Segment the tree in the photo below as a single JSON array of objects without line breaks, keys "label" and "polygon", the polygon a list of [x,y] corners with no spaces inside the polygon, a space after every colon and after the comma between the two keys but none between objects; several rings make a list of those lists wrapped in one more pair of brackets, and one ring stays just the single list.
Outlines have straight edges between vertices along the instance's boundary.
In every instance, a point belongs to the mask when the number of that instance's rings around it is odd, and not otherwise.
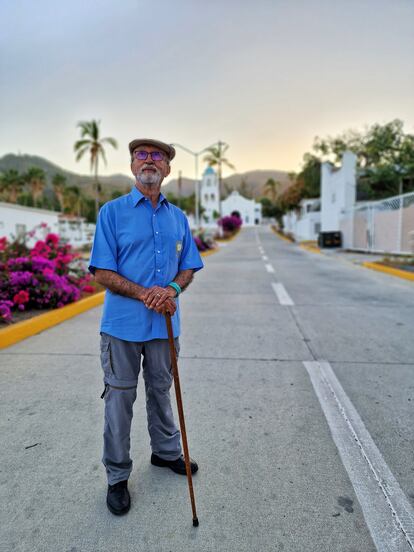
[{"label": "tree", "polygon": [[219,141],[217,146],[213,146],[205,150],[209,153],[202,159],[211,167],[217,166],[218,170],[219,193],[220,217],[221,215],[221,210],[222,188],[222,166],[224,165],[234,170],[236,168],[224,156],[229,147],[229,145]]},{"label": "tree", "polygon": [[1,174],[0,175],[0,194],[8,201],[12,203],[16,203],[18,195],[20,194],[24,186],[24,180],[22,176],[18,171],[14,169],[10,169]]},{"label": "tree", "polygon": [[44,189],[46,185],[46,175],[43,169],[36,167],[30,167],[24,175],[24,179],[28,184],[33,198],[34,206],[40,206],[41,204],[40,199],[42,195]]},{"label": "tree", "polygon": [[57,173],[53,176],[52,183],[53,189],[59,203],[60,209],[63,213],[64,209],[64,198],[66,187],[66,177],[61,174]]},{"label": "tree", "polygon": [[280,188],[280,182],[273,179],[274,178],[269,178],[266,182],[263,189],[265,194],[270,195],[273,204],[275,204],[279,188]]},{"label": "tree", "polygon": [[81,212],[83,196],[82,195],[79,186],[69,186],[65,188],[64,195],[63,203],[64,207],[64,213],[77,216],[81,216]]},{"label": "tree", "polygon": [[358,180],[358,186],[362,192],[364,199],[379,199],[406,191],[414,190],[414,135],[403,133],[403,121],[396,119],[383,125],[375,124],[361,133],[354,130],[350,130],[334,138],[330,137],[322,140],[316,137],[313,148],[319,161],[329,161],[339,163],[345,150],[353,151],[357,156],[357,160],[360,176]]},{"label": "tree", "polygon": [[90,166],[91,170],[94,174],[95,202],[95,219],[97,219],[99,208],[99,193],[98,170],[99,158],[101,157],[106,165],[107,164],[104,144],[110,144],[114,149],[118,147],[117,141],[111,137],[100,138],[100,128],[99,130],[100,121],[93,120],[91,121],[80,121],[77,126],[81,128],[81,139],[75,142],[74,146],[74,150],[76,153],[76,160],[78,161],[84,156],[85,152],[90,154]]}]

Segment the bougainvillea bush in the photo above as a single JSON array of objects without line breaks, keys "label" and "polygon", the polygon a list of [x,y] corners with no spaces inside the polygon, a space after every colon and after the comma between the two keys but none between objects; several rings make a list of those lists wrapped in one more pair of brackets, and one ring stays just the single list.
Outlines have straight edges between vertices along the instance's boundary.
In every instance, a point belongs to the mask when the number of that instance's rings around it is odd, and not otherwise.
[{"label": "bougainvillea bush", "polygon": [[96,290],[90,283],[91,277],[84,262],[77,253],[73,252],[71,245],[62,243],[60,237],[56,234],[50,233],[42,240],[37,240],[34,246],[30,248],[26,244],[29,238],[36,238],[36,231],[46,226],[42,224],[21,238],[10,242],[5,238],[0,238],[0,322],[12,322],[13,312],[26,310],[59,308],[67,304],[78,300],[82,293],[91,293]]},{"label": "bougainvillea bush", "polygon": [[199,229],[193,233],[193,238],[199,251],[205,251],[216,248],[216,244],[212,236],[210,235],[202,229]]},{"label": "bougainvillea bush", "polygon": [[242,223],[242,219],[238,216],[234,215],[225,216],[218,220],[218,223],[222,228],[225,235],[231,235],[235,233],[241,227]]}]

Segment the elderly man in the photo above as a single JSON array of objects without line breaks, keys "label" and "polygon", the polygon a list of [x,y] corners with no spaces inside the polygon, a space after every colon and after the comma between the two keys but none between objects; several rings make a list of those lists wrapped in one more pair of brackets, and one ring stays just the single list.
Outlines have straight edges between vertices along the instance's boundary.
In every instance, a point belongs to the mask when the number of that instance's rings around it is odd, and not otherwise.
[{"label": "elderly man", "polygon": [[[179,347],[180,322],[178,296],[192,281],[194,272],[202,268],[203,264],[192,236],[185,214],[177,207],[169,203],[160,191],[162,181],[170,172],[170,162],[176,154],[171,145],[153,139],[135,139],[129,145],[132,172],[136,181],[130,193],[104,204],[99,213],[89,269],[106,289],[101,328],[101,359],[105,388],[101,397],[105,400],[104,444],[102,461],[105,467],[108,481],[107,505],[112,514],[121,515],[127,513],[130,507],[130,496],[126,485],[132,469],[130,454],[130,431],[141,359],[145,384],[148,428],[152,452],[151,463],[156,466],[167,467],[180,474],[186,474],[180,443],[180,433],[175,424],[170,399],[172,376],[165,313],[171,313],[176,351],[178,355]],[[191,459],[191,470],[194,474],[199,466]]]}]

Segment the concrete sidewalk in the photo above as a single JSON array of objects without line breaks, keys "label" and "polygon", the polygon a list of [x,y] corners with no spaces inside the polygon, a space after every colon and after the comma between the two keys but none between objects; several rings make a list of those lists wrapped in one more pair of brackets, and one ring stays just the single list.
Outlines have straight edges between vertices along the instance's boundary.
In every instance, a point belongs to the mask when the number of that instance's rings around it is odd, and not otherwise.
[{"label": "concrete sidewalk", "polygon": [[[193,480],[200,526],[193,529],[186,479],[151,465],[144,404],[143,383],[140,378],[131,436],[131,453],[134,463],[129,486],[133,503],[129,514],[117,519],[106,508],[106,477],[101,463],[103,422],[102,377],[98,354],[100,307],[1,352],[0,428],[2,444],[0,455],[1,521],[0,551],[91,552],[136,551],[173,552],[193,550],[215,552],[289,551],[370,552],[375,550],[364,516],[332,438],[311,383],[301,363],[314,358],[291,312],[276,302],[257,247],[257,229],[244,229],[239,236],[216,254],[205,259],[205,268],[182,297],[183,331],[179,364],[190,451],[201,467]],[[343,505],[352,504],[352,514]],[[286,255],[290,244],[282,244]]]}]

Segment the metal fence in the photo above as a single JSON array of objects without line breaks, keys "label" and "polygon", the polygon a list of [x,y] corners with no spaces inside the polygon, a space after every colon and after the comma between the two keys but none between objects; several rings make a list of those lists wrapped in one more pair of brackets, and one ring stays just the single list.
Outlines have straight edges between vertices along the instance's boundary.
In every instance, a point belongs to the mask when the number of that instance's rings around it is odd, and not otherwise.
[{"label": "metal fence", "polygon": [[372,252],[391,253],[397,254],[402,253],[406,254],[414,253],[414,192],[405,194],[378,201],[358,205],[343,214],[340,220],[340,229],[342,233],[343,247],[345,248]]}]

